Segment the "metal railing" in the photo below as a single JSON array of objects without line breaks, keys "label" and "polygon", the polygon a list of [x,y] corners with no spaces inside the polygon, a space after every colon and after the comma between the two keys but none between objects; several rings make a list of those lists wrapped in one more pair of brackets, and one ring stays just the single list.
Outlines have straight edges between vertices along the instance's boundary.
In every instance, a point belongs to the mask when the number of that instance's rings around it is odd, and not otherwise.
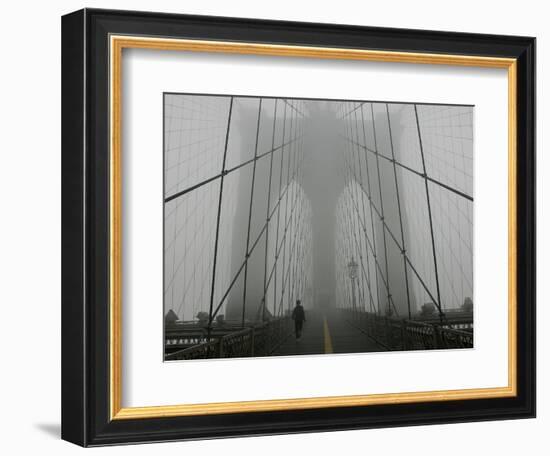
[{"label": "metal railing", "polygon": [[[281,317],[259,324],[236,330],[224,330],[213,331],[208,341],[207,331],[202,329],[193,333],[180,330],[180,334],[176,335],[176,329],[172,329],[166,333],[165,349],[181,346],[187,341],[197,341],[192,345],[164,355],[166,361],[215,358],[229,358],[259,356],[267,356],[274,352],[288,336],[292,329],[292,320],[287,317]],[[195,338],[197,333],[203,334],[200,339]]]},{"label": "metal railing", "polygon": [[473,332],[453,329],[445,327],[438,323],[430,323],[405,319],[394,318],[356,310],[343,309],[342,311],[353,325],[370,337],[385,350],[415,350],[438,349],[473,348]]}]

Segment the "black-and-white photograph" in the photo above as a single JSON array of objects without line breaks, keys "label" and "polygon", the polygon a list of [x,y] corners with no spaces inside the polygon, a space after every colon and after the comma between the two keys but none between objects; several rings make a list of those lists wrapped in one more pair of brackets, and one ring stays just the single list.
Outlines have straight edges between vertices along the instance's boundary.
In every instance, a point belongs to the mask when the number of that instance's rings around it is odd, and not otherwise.
[{"label": "black-and-white photograph", "polygon": [[164,93],[164,361],[212,358],[230,358],[469,348],[474,347],[473,250],[473,106],[379,101],[335,100]]}]

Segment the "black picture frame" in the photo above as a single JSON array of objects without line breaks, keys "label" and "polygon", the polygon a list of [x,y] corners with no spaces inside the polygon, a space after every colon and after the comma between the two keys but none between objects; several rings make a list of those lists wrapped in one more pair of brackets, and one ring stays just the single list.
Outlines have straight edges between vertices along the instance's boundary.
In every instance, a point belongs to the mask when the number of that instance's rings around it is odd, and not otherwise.
[{"label": "black picture frame", "polygon": [[[372,428],[535,417],[535,234],[535,38],[490,35],[215,17],[90,9],[85,9],[64,16],[62,20],[62,438],[79,445],[90,446],[160,441]],[[517,58],[517,393],[515,397],[323,408],[138,419],[110,420],[109,282],[109,37],[113,34],[197,39],[424,53]]]}]

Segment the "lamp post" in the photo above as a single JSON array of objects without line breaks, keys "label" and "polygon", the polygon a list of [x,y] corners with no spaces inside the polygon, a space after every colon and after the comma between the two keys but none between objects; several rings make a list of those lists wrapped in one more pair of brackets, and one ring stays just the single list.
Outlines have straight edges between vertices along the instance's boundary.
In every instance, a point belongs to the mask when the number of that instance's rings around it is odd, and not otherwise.
[{"label": "lamp post", "polygon": [[355,261],[353,257],[352,257],[350,262],[348,264],[348,274],[351,280],[352,286],[352,300],[353,310],[356,311],[356,300],[355,285],[355,281],[357,277],[358,265]]}]

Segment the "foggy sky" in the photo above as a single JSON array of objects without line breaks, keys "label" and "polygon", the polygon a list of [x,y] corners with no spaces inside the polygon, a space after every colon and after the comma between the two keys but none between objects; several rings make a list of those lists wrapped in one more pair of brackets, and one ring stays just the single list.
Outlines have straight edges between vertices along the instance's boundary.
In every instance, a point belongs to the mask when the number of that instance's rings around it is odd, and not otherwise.
[{"label": "foggy sky", "polygon": [[[473,196],[472,107],[417,105],[418,125],[413,105],[311,101],[299,101],[300,116],[281,100],[263,100],[260,111],[258,98],[235,99],[233,103],[225,170],[237,168],[224,176],[214,296],[211,300],[212,269],[221,177],[165,206],[165,312],[173,308],[181,319],[192,320],[199,311],[208,311],[212,300],[216,308],[237,274],[237,278],[218,312],[231,319],[239,319],[245,302],[247,320],[254,320],[264,304],[269,314],[290,307],[295,299],[303,299],[308,306],[344,307],[349,297],[347,266],[352,256],[363,268],[358,277],[358,305],[367,309],[372,298],[383,313],[391,303],[399,315],[405,316],[409,304],[415,313],[421,305],[439,298],[445,309],[460,307],[465,298],[473,296],[472,221],[472,202],[430,180],[427,193],[423,173],[469,197]],[[165,158],[166,196],[222,172],[230,97],[173,96],[165,121],[167,136]],[[297,200],[302,216],[296,210],[289,222],[307,249],[291,243],[284,247],[285,261],[295,261],[288,267],[301,278],[283,285],[283,269],[275,268],[276,282],[272,279],[264,301],[264,287],[276,255],[276,222],[274,217],[263,231],[270,208],[277,207],[281,181],[287,182],[289,190],[279,208],[289,216],[292,202]],[[265,152],[299,134],[301,139],[272,153]],[[246,249],[259,239],[244,269]],[[296,165],[297,174],[291,179],[286,171]],[[405,261],[400,245],[403,241],[410,264]],[[179,169],[168,177],[167,167]],[[279,235],[284,232],[283,222],[279,220]],[[201,223],[190,224],[191,218],[199,218]],[[428,213],[428,199],[430,203],[432,227]],[[394,167],[393,159],[403,166]],[[193,141],[185,132],[193,132]]]}]

